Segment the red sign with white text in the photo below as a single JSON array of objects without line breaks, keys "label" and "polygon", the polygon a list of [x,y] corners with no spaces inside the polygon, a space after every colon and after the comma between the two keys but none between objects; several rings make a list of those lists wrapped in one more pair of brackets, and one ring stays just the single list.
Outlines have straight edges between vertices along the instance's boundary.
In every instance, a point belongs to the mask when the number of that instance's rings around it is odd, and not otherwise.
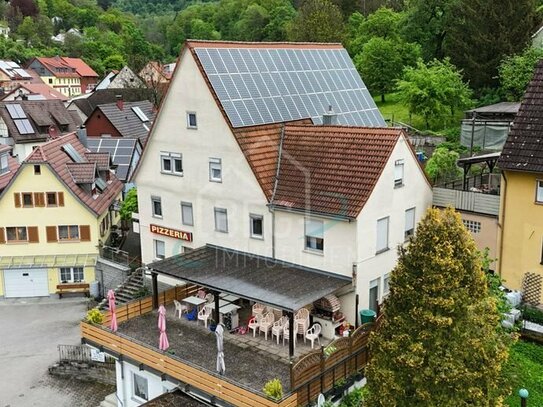
[{"label": "red sign with white text", "polygon": [[173,229],[153,224],[150,224],[150,231],[153,233],[178,239],[187,241],[192,243],[192,233]]}]

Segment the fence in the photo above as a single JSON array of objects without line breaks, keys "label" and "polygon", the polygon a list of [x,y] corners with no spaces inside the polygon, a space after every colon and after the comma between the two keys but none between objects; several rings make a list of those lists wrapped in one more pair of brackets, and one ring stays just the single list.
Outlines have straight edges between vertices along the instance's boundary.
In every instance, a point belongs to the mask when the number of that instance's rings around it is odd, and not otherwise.
[{"label": "fence", "polygon": [[107,246],[103,246],[100,250],[100,256],[107,260],[133,268],[141,267],[142,263],[140,257],[130,257],[129,253],[125,251],[119,249],[115,247]]},{"label": "fence", "polygon": [[59,357],[59,362],[80,362],[92,364],[99,363],[103,365],[110,365],[111,368],[115,369],[115,359],[108,355],[105,355],[104,362],[100,362],[92,359],[91,348],[81,345],[58,345]]}]

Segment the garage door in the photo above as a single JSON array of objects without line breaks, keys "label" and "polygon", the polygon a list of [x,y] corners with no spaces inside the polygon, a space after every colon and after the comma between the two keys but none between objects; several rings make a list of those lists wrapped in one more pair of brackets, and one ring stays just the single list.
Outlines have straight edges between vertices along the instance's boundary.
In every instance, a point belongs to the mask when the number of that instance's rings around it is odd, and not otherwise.
[{"label": "garage door", "polygon": [[47,272],[47,269],[19,269],[15,270],[4,270],[4,277],[5,297],[28,297],[49,296]]}]

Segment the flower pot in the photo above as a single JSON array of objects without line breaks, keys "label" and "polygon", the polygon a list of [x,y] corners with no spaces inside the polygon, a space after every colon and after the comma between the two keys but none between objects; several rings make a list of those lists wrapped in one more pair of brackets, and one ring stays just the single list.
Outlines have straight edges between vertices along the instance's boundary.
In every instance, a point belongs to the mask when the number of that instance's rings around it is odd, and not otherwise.
[{"label": "flower pot", "polygon": [[211,332],[215,332],[217,325],[215,324],[211,324],[210,323],[209,328]]}]

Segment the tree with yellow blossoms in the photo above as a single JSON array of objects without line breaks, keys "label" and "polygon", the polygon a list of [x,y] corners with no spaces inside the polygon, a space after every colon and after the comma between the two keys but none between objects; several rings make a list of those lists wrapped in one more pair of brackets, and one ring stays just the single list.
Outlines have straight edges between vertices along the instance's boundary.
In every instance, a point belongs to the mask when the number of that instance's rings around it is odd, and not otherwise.
[{"label": "tree with yellow blossoms", "polygon": [[497,309],[497,301],[488,290],[486,277],[481,267],[481,258],[472,238],[452,208],[444,210],[430,209],[419,225],[415,235],[407,246],[399,249],[399,260],[391,275],[390,292],[383,309],[382,324],[370,340],[371,360],[367,368],[367,377],[370,396],[367,405],[371,407],[459,407],[463,406],[482,407],[500,406],[508,389],[502,378],[502,367],[507,360],[510,337],[500,326],[501,317]]}]

